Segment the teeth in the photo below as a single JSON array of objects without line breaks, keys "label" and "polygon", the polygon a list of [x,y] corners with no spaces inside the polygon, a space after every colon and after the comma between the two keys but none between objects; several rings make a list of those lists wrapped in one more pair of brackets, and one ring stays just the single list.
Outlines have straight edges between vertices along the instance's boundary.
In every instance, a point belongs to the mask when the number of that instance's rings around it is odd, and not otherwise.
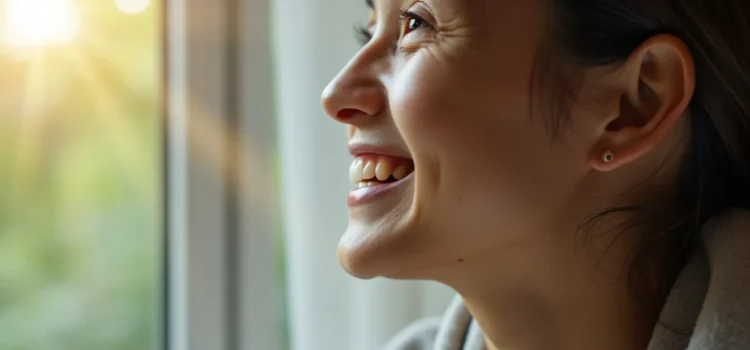
[{"label": "teeth", "polygon": [[362,180],[363,162],[361,159],[355,159],[352,163],[350,167],[350,179],[351,183],[358,183]]},{"label": "teeth", "polygon": [[372,181],[362,181],[363,182],[359,182],[357,185],[358,188],[364,188],[374,186],[379,184],[378,182]]},{"label": "teeth", "polygon": [[367,180],[371,179],[375,177],[376,164],[375,163],[371,161],[367,161],[362,172],[363,178],[363,179]]},{"label": "teeth", "polygon": [[407,172],[407,167],[402,165],[395,169],[393,173],[393,177],[397,180],[400,180],[406,177],[408,173]]},{"label": "teeth", "polygon": [[359,158],[354,160],[351,165],[349,171],[350,181],[355,184],[358,184],[359,188],[376,185],[392,177],[397,180],[405,178],[410,172],[410,165],[400,165],[394,169],[394,165],[389,158],[384,157],[379,159],[365,159]]},{"label": "teeth", "polygon": [[375,171],[376,178],[381,181],[385,181],[386,180],[391,176],[392,168],[391,164],[389,161],[385,160],[380,160],[377,165]]}]

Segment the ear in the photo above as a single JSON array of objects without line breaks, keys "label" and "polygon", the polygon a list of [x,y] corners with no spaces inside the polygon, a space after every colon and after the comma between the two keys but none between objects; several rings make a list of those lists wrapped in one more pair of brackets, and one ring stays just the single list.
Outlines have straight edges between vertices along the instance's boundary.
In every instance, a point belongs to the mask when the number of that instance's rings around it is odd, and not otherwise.
[{"label": "ear", "polygon": [[659,35],[651,38],[639,46],[629,57],[620,70],[615,81],[617,94],[620,100],[618,110],[612,113],[610,118],[602,120],[600,129],[601,133],[589,156],[589,165],[597,171],[610,171],[642,157],[661,144],[686,110],[693,96],[695,85],[695,70],[692,56],[683,41],[673,35]]}]

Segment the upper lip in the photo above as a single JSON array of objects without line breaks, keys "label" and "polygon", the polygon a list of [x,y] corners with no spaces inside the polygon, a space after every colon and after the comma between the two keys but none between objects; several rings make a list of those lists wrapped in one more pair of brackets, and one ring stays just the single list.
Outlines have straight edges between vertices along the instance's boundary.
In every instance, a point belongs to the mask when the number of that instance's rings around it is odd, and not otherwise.
[{"label": "upper lip", "polygon": [[411,159],[411,157],[395,147],[391,147],[383,145],[379,145],[362,143],[350,143],[348,146],[349,153],[355,157],[366,155],[379,155],[395,157],[406,159]]}]

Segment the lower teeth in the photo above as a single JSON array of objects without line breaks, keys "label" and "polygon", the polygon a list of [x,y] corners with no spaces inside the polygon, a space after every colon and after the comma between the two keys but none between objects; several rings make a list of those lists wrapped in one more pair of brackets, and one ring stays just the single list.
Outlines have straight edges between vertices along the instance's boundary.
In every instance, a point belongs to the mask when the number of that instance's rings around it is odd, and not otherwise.
[{"label": "lower teeth", "polygon": [[375,178],[364,180],[361,181],[357,183],[357,188],[364,188],[379,185],[383,185],[391,183],[397,182],[409,175],[410,175],[410,173],[401,177],[400,179],[393,176],[391,176],[387,179],[382,181],[378,180]]},{"label": "lower teeth", "polygon": [[358,188],[362,188],[369,187],[381,184],[382,183],[374,181],[370,181],[368,182],[359,182],[358,184]]}]

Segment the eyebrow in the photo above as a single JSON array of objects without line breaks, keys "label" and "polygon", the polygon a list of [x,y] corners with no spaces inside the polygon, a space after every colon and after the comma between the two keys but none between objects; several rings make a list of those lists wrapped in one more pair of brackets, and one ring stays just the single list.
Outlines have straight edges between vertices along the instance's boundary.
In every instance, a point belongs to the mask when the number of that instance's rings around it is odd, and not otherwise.
[{"label": "eyebrow", "polygon": [[365,0],[365,1],[367,5],[370,9],[374,9],[374,5],[373,0]]}]

